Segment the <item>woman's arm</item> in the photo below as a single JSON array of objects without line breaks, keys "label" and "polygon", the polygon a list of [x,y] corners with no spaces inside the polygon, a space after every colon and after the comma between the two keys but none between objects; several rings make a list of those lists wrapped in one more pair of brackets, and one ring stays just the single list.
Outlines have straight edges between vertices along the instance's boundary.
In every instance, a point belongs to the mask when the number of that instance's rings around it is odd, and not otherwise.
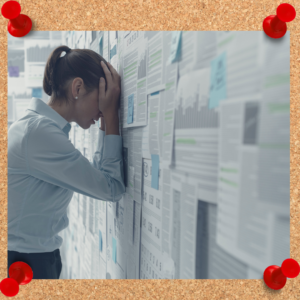
[{"label": "woman's arm", "polygon": [[102,60],[101,64],[106,77],[106,83],[104,78],[100,78],[99,87],[99,109],[102,113],[105,119],[105,125],[106,135],[119,135],[119,122],[118,113],[120,97],[121,78],[117,72],[110,63],[107,63],[107,66]]},{"label": "woman's arm", "polygon": [[120,200],[125,192],[122,151],[122,137],[117,135],[109,135],[104,137],[103,155],[102,160],[97,169],[90,164],[89,160],[78,151],[66,136],[57,123],[47,118],[39,118],[29,125],[29,129],[24,139],[26,163],[28,174],[41,180],[63,188],[69,189],[95,199],[115,202]]}]

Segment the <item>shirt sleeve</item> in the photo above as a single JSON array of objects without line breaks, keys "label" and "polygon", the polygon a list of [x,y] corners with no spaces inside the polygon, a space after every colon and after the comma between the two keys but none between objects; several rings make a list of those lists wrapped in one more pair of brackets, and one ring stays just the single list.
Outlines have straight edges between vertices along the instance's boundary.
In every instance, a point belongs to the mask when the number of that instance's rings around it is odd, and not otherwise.
[{"label": "shirt sleeve", "polygon": [[[74,146],[55,122],[46,118],[42,118],[37,120],[29,126],[27,136],[27,142],[25,154],[28,173],[33,176],[44,181],[96,199],[115,202],[120,200],[125,192],[122,151],[122,137],[118,135],[111,135],[103,136],[104,143],[103,150],[97,155],[102,155],[101,162],[95,164],[97,168],[91,165],[88,159],[81,154]],[[97,151],[101,148],[97,147]],[[98,142],[100,143],[100,136]]]}]

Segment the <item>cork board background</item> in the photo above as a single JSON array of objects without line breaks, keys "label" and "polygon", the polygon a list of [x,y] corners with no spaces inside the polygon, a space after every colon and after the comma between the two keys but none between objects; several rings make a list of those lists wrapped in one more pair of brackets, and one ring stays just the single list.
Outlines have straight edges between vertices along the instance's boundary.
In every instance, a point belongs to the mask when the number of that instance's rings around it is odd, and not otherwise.
[{"label": "cork board background", "polygon": [[[276,14],[276,9],[278,5],[285,2],[294,6],[297,14],[295,19],[287,25],[290,35],[290,218],[290,257],[300,262],[300,181],[300,112],[298,106],[300,99],[300,1],[249,0],[89,0],[19,0],[21,7],[21,13],[29,16],[33,23],[32,31],[85,30],[172,30],[253,31],[262,30],[262,23],[265,17]],[[269,289],[262,280],[33,280],[27,285],[20,286],[20,290],[14,299],[150,299],[300,299],[300,274],[297,278],[289,279],[282,290],[276,291]],[[0,212],[0,281],[7,277],[7,73],[7,26],[8,20],[1,15],[0,20],[0,204],[2,208]],[[0,299],[7,298],[0,292]],[[0,0],[1,7],[6,1]]]}]

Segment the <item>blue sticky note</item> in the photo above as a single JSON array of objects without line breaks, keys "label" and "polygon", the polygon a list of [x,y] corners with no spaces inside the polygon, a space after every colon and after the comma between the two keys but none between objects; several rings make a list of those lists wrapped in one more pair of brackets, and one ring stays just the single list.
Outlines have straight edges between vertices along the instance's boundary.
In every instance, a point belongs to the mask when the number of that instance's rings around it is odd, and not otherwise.
[{"label": "blue sticky note", "polygon": [[110,51],[110,58],[111,60],[114,56],[115,55],[116,55],[117,50],[116,49],[116,45],[114,45],[114,46]]},{"label": "blue sticky note", "polygon": [[117,242],[115,238],[113,236],[112,239],[112,259],[116,264],[117,260]]},{"label": "blue sticky note", "polygon": [[133,115],[134,99],[134,94],[132,94],[128,96],[128,109],[127,120],[127,124],[129,124],[133,123]]},{"label": "blue sticky note", "polygon": [[218,106],[220,101],[226,99],[227,95],[226,82],[226,52],[224,52],[211,62],[210,90],[209,103],[209,109],[214,108]]},{"label": "blue sticky note", "polygon": [[174,31],[176,32],[172,32],[172,36],[170,53],[169,58],[169,63],[172,63],[178,60],[181,54],[181,38],[182,32],[180,31]]},{"label": "blue sticky note", "polygon": [[102,253],[103,247],[102,233],[99,229],[99,251],[101,251]]},{"label": "blue sticky note", "polygon": [[157,189],[157,190],[159,189],[158,185],[159,181],[158,179],[159,175],[159,156],[157,155],[151,155],[152,165],[151,183],[151,187]]},{"label": "blue sticky note", "polygon": [[32,88],[32,97],[38,98],[42,98],[42,89],[40,88]]}]

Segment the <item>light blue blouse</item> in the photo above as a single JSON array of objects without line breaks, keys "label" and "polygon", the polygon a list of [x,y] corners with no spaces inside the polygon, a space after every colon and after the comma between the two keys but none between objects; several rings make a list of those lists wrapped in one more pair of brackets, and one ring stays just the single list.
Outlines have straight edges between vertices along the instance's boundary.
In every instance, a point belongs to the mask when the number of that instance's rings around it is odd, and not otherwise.
[{"label": "light blue blouse", "polygon": [[31,253],[50,252],[59,248],[63,240],[57,234],[68,226],[69,222],[66,211],[74,192],[96,199],[115,202],[120,200],[125,192],[122,151],[122,137],[118,135],[105,135],[103,131],[99,129],[99,136],[92,163],[76,149],[69,139],[70,124],[54,110],[41,100],[33,97],[26,115],[12,124],[8,132],[8,250],[16,251],[24,253]]}]

